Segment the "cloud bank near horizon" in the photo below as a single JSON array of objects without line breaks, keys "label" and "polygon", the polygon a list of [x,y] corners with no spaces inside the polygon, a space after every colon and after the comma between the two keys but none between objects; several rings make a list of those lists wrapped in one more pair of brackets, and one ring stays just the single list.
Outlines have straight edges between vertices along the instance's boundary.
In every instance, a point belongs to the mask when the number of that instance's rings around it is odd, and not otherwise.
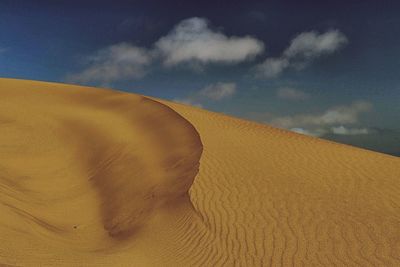
[{"label": "cloud bank near horizon", "polygon": [[341,135],[350,135],[367,134],[369,133],[367,128],[363,128],[355,127],[360,121],[362,115],[371,111],[373,107],[372,103],[364,100],[359,100],[347,105],[335,106],[321,112],[313,114],[312,113],[302,114],[298,114],[290,116],[278,116],[271,114],[267,114],[267,118],[266,122],[274,126],[291,130],[295,132],[313,136],[321,136],[330,133]]}]

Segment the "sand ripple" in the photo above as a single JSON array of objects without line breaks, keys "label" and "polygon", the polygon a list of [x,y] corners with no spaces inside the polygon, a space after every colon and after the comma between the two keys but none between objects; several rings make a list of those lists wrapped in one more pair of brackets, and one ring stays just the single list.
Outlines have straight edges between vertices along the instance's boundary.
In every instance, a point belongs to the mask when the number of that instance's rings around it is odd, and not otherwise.
[{"label": "sand ripple", "polygon": [[187,106],[114,91],[58,84],[0,79],[0,264],[23,266],[325,266],[400,266],[400,159],[386,155],[305,136]]}]

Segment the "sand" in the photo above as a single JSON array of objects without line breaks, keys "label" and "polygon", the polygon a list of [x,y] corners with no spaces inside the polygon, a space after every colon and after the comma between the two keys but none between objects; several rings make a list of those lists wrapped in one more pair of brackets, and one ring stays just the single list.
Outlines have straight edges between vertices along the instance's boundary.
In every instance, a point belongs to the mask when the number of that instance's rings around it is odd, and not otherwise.
[{"label": "sand", "polygon": [[400,158],[306,136],[172,102],[109,90],[61,84],[7,79],[0,79],[0,265],[23,266],[400,266]]}]

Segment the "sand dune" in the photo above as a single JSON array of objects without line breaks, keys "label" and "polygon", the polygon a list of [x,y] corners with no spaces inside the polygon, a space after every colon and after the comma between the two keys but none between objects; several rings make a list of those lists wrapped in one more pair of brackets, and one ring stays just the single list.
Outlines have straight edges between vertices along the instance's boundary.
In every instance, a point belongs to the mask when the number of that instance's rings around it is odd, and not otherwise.
[{"label": "sand dune", "polygon": [[0,79],[0,264],[22,266],[330,266],[400,266],[400,159],[390,156],[301,135],[175,103],[114,91],[60,84]]}]

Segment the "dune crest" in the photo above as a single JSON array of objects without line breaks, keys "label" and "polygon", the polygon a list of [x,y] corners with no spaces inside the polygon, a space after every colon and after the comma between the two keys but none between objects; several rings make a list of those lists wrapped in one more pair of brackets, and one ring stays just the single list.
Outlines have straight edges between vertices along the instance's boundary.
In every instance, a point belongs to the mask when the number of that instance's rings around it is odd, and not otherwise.
[{"label": "dune crest", "polygon": [[114,124],[109,122],[105,125],[96,125],[87,120],[62,120],[66,131],[79,132],[78,143],[79,151],[75,157],[86,157],[86,165],[89,175],[89,179],[99,192],[102,200],[102,220],[105,227],[111,237],[124,239],[130,236],[138,226],[146,222],[146,218],[151,214],[152,210],[162,205],[166,202],[170,202],[187,194],[189,189],[198,170],[202,146],[197,132],[188,122],[171,109],[155,101],[142,97],[136,96],[127,98],[124,94],[118,94],[107,97],[90,106],[100,110],[113,111],[116,121],[123,115],[124,124],[128,124],[132,133],[126,132],[116,132],[114,128],[109,128]]}]

